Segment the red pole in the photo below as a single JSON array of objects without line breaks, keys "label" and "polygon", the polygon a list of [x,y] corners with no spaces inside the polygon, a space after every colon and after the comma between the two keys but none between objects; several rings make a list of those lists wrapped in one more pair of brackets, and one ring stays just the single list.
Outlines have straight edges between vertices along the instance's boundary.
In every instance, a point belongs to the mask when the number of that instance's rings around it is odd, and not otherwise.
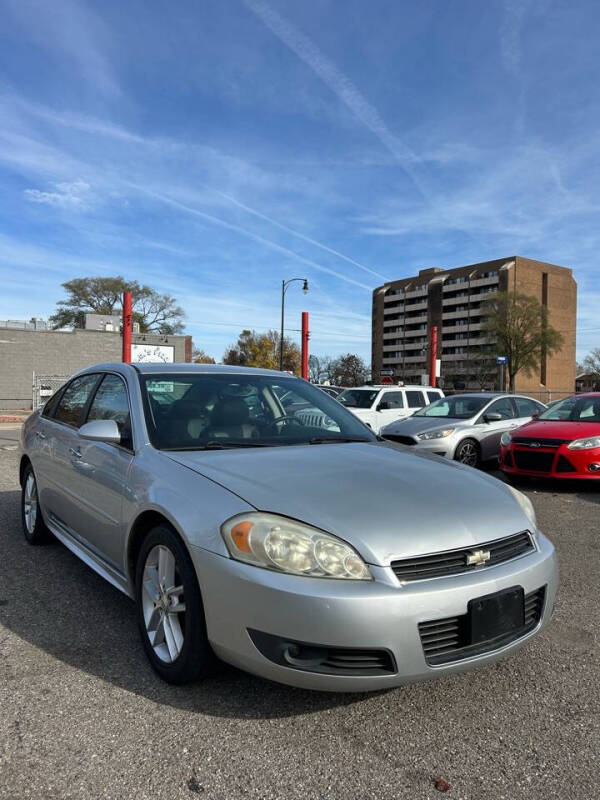
[{"label": "red pole", "polygon": [[131,361],[132,318],[132,296],[130,291],[125,291],[123,295],[123,304],[122,359],[123,363],[130,363]]},{"label": "red pole", "polygon": [[432,326],[431,331],[430,351],[429,374],[430,385],[435,387],[437,379],[436,372],[437,353],[438,331],[437,326]]},{"label": "red pole", "polygon": [[306,380],[308,380],[308,371],[309,349],[308,345],[309,337],[309,316],[308,312],[302,312],[302,337],[301,341],[302,345],[301,354],[301,377]]}]

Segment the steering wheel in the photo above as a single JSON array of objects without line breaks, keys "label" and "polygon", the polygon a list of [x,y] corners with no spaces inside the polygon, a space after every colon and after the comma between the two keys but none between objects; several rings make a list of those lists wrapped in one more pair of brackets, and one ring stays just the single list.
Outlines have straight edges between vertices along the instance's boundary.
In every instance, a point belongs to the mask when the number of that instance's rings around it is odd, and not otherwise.
[{"label": "steering wheel", "polygon": [[294,415],[283,415],[272,420],[266,427],[265,430],[269,430],[279,423],[281,422],[288,421],[292,422],[304,427],[304,423]]}]

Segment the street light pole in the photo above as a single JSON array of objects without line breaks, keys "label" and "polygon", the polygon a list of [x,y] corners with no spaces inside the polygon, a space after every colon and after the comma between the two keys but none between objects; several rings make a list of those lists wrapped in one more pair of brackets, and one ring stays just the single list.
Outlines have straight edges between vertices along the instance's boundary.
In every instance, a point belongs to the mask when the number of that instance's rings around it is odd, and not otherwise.
[{"label": "street light pole", "polygon": [[286,281],[282,279],[281,306],[281,323],[280,346],[280,371],[283,371],[284,359],[284,316],[285,294],[289,285],[290,284],[296,281],[302,281],[303,285],[302,290],[305,295],[308,291],[308,280],[305,278],[294,278]]}]

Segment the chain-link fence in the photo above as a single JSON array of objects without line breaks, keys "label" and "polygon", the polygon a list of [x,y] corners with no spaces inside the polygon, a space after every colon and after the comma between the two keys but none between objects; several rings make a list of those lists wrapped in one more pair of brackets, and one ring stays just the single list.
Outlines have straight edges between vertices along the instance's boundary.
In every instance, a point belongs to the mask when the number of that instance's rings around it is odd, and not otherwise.
[{"label": "chain-link fence", "polygon": [[32,403],[33,411],[42,406],[61,386],[68,381],[70,376],[66,375],[41,375],[34,372],[33,374],[32,389],[33,387]]}]

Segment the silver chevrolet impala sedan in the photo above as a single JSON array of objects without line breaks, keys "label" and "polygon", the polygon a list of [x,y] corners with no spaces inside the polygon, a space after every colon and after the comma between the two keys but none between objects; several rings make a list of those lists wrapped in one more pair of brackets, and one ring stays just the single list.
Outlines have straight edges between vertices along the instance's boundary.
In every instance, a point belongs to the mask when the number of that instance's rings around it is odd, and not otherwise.
[{"label": "silver chevrolet impala sedan", "polygon": [[[143,645],[154,670],[168,682],[183,683],[213,673],[220,659],[269,679],[312,689],[340,691],[374,690],[449,674],[493,662],[535,636],[550,620],[557,588],[557,565],[553,546],[538,529],[532,505],[524,495],[493,478],[456,463],[381,440],[334,399],[300,379],[274,371],[204,365],[101,364],[78,373],[22,426],[20,473],[24,534],[32,545],[56,538],[108,581],[135,600]],[[279,400],[290,390],[321,412],[310,417],[288,413]]]}]

